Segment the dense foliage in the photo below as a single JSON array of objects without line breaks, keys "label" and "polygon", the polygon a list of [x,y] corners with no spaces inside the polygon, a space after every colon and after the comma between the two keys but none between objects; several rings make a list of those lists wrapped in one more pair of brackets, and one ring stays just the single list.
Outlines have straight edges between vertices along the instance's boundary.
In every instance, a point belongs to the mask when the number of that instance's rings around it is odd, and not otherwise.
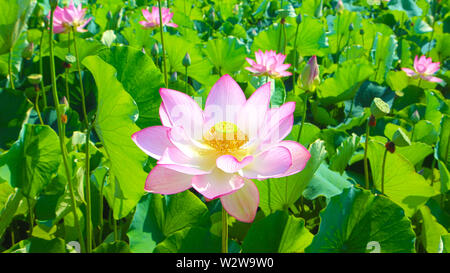
[{"label": "dense foliage", "polygon": [[[73,0],[86,9],[86,21],[67,31],[59,24],[59,33],[50,36],[50,13],[55,2],[62,8],[69,5],[69,0],[0,0],[0,252],[68,252],[83,251],[104,252],[221,252],[222,208],[219,199],[207,200],[193,189],[172,195],[148,194],[144,189],[146,178],[157,162],[137,147],[130,136],[141,129],[161,124],[159,113],[161,101],[159,89],[165,87],[187,93],[203,105],[211,88],[223,74],[230,74],[248,97],[269,79],[246,69],[250,65],[246,58],[255,59],[255,52],[270,50],[286,55],[287,73],[272,79],[271,108],[296,101],[293,129],[287,139],[299,142],[309,150],[311,157],[303,171],[288,177],[254,180],[261,198],[254,223],[243,223],[230,216],[228,222],[228,252],[450,252],[450,153],[450,104],[448,99],[450,76],[450,2],[437,0],[345,0],[341,1],[317,0],[255,0],[168,0],[161,3],[174,14],[162,33],[152,14],[143,15],[142,9],[159,6],[156,0]],[[311,76],[315,61],[319,75]]]}]

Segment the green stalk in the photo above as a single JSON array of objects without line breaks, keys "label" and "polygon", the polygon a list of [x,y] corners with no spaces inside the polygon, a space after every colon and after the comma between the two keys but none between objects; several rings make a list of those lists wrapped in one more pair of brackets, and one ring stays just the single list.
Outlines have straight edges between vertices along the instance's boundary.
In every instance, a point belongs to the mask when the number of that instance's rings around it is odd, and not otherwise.
[{"label": "green stalk", "polygon": [[369,189],[369,180],[368,165],[367,152],[368,148],[369,136],[370,133],[369,128],[370,130],[369,124],[369,120],[368,118],[366,125],[366,137],[365,141],[364,158],[364,165],[365,183],[365,188],[368,189]]},{"label": "green stalk", "polygon": [[188,94],[188,66],[185,66],[185,94]]},{"label": "green stalk", "polygon": [[41,35],[40,41],[39,56],[39,70],[42,77],[41,82],[40,80],[41,89],[43,94],[44,106],[44,111],[47,107],[47,100],[44,83],[43,72],[42,52],[42,49],[44,34],[44,29]]},{"label": "green stalk", "polygon": [[[281,49],[281,41],[283,30],[283,19],[281,19],[280,24],[279,39],[278,44],[278,48],[277,52],[280,53]],[[280,7],[283,8],[283,0],[281,0],[281,4]]]},{"label": "green stalk", "polygon": [[114,218],[114,217],[112,218],[114,230],[114,241],[118,241],[118,235],[117,222]]},{"label": "green stalk", "polygon": [[44,124],[39,108],[39,92],[35,92],[38,94],[36,94],[35,107],[37,113],[40,121],[41,125],[45,125]]},{"label": "green stalk", "polygon": [[228,253],[228,215],[225,209],[222,206],[222,253]]},{"label": "green stalk", "polygon": [[281,42],[282,36],[283,30],[282,32],[283,25],[284,24],[280,22],[280,28],[279,35],[278,48],[277,52],[280,53],[281,49]]},{"label": "green stalk", "polygon": [[413,124],[412,131],[411,132],[411,136],[410,140],[413,141],[414,134],[415,132],[415,124]]},{"label": "green stalk", "polygon": [[13,48],[10,48],[8,62],[8,71],[10,83],[12,89],[15,90],[14,79],[13,80],[12,65],[12,60]]},{"label": "green stalk", "polygon": [[305,94],[304,105],[303,114],[301,123],[299,131],[297,138],[297,142],[301,141],[300,140],[301,135],[305,120],[306,120],[307,108],[308,96],[310,95],[307,93]]},{"label": "green stalk", "polygon": [[383,157],[382,167],[381,186],[381,193],[384,194],[384,186],[385,170],[385,166],[387,154],[388,150],[386,149],[385,149]]},{"label": "green stalk", "polygon": [[337,52],[336,50],[337,58],[337,62],[339,59],[339,55],[340,49],[339,51],[340,46],[340,42],[341,38],[339,26],[340,24],[340,14],[338,14],[337,17],[337,31],[336,29],[337,33]]},{"label": "green stalk", "polygon": [[283,24],[283,28],[284,40],[283,49],[282,53],[285,54],[287,45],[287,34],[285,24]]},{"label": "green stalk", "polygon": [[167,89],[168,85],[167,70],[166,63],[165,48],[164,41],[164,37],[163,33],[164,31],[162,18],[161,1],[162,0],[158,0],[159,15],[160,23],[160,30],[162,49],[164,74],[165,85]]},{"label": "green stalk", "polygon": [[[65,81],[66,97],[66,98],[70,108],[70,95],[69,90],[68,79],[69,69],[67,68],[65,68]],[[70,53],[70,32],[68,32],[68,53]]]},{"label": "green stalk", "polygon": [[73,36],[73,41],[77,63],[77,67],[79,78],[81,95],[82,109],[84,117],[84,121],[86,129],[85,154],[85,176],[86,198],[87,205],[86,214],[87,221],[86,219],[87,252],[90,253],[92,250],[92,237],[91,214],[91,210],[90,181],[89,148],[90,127],[88,119],[87,110],[86,112],[85,94],[82,79],[80,60],[76,40],[76,35],[75,28],[72,28]]},{"label": "green stalk", "polygon": [[29,231],[30,238],[32,236],[34,225],[33,215],[31,205],[30,198],[28,197],[26,197],[27,204],[28,210],[28,216],[30,228]]},{"label": "green stalk", "polygon": [[293,77],[293,93],[295,96],[296,79],[296,75],[295,77],[297,66],[298,61],[297,58],[297,39],[299,27],[300,24],[297,24],[296,33],[295,31],[294,48],[294,60]]},{"label": "green stalk", "polygon": [[85,250],[85,244],[80,226],[78,217],[76,209],[76,201],[70,171],[68,165],[67,153],[66,148],[64,144],[64,131],[62,130],[63,126],[61,119],[61,113],[59,105],[59,101],[56,87],[55,64],[54,59],[53,36],[53,20],[55,7],[51,8],[50,23],[49,34],[50,66],[51,74],[52,90],[57,116],[58,131],[63,162],[69,188],[71,200],[71,205],[74,218],[74,223],[77,230],[80,243],[81,251],[84,252]]},{"label": "green stalk", "polygon": [[429,54],[431,50],[431,46],[433,38],[435,28],[435,24],[436,20],[434,16],[435,16],[436,9],[436,5],[435,1],[433,1],[431,2],[432,8],[432,13],[433,19],[432,30],[430,36],[430,41],[427,54],[426,54],[428,58],[429,56]]},{"label": "green stalk", "polygon": [[102,185],[100,186],[99,197],[100,201],[99,208],[100,221],[99,236],[99,243],[100,245],[102,241],[102,237],[103,233],[102,234],[104,222],[103,217],[103,210],[104,212],[103,203],[103,192],[106,176],[107,178],[107,173],[106,173],[104,178],[102,181]]}]

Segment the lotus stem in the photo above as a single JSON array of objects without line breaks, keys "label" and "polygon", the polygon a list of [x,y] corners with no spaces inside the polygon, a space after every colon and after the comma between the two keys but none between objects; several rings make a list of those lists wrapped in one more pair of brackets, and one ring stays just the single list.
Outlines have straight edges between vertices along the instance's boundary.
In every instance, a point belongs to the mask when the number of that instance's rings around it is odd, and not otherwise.
[{"label": "lotus stem", "polygon": [[222,205],[222,253],[228,253],[228,214],[226,210],[225,210]]},{"label": "lotus stem", "polygon": [[12,65],[12,60],[13,48],[11,47],[9,51],[8,66],[8,70],[10,85],[13,90],[15,90],[14,79],[13,80]]},{"label": "lotus stem", "polygon": [[297,24],[294,41],[294,57],[293,80],[293,93],[295,96],[296,79],[296,75],[295,77],[297,66],[298,61],[297,58],[297,38],[300,24]]},{"label": "lotus stem", "polygon": [[47,100],[44,83],[43,71],[42,52],[42,48],[44,37],[44,32],[45,30],[43,29],[40,40],[39,55],[39,70],[42,77],[40,84],[43,95],[44,106],[44,110],[47,108],[48,104],[47,105]]},{"label": "lotus stem", "polygon": [[162,48],[163,64],[163,69],[165,84],[166,88],[168,88],[167,67],[166,66],[166,64],[165,48],[164,41],[164,33],[163,35],[164,30],[163,26],[162,15],[161,0],[158,0],[159,15],[160,23],[160,31]]},{"label": "lotus stem", "polygon": [[[69,68],[67,67],[65,67],[65,80],[66,98],[70,108],[70,97],[68,81]],[[70,53],[70,32],[68,32],[68,53]],[[75,36],[74,37],[75,39]]]},{"label": "lotus stem", "polygon": [[92,237],[91,214],[91,202],[90,179],[89,150],[90,130],[90,126],[86,109],[85,94],[82,79],[80,60],[76,40],[76,35],[75,28],[72,28],[75,53],[76,57],[77,67],[79,77],[81,96],[82,108],[86,130],[85,153],[85,177],[86,199],[87,206],[86,213],[86,223],[87,251],[88,253],[92,252]]},{"label": "lotus stem", "polygon": [[302,130],[303,129],[306,118],[307,111],[308,95],[309,97],[308,90],[305,95],[304,102],[304,106],[302,119],[299,131],[297,138],[297,142],[301,142],[300,141]]},{"label": "lotus stem", "polygon": [[185,66],[185,94],[188,94],[188,66]]},{"label": "lotus stem", "polygon": [[45,125],[44,124],[39,108],[39,92],[36,92],[35,108],[39,118],[41,125]]},{"label": "lotus stem", "polygon": [[64,167],[70,193],[71,203],[72,212],[74,217],[74,225],[78,232],[79,241],[82,253],[85,251],[85,245],[82,232],[80,226],[78,216],[76,209],[76,203],[74,191],[69,167],[68,166],[67,151],[64,143],[65,141],[63,126],[61,119],[61,114],[58,97],[56,86],[55,65],[54,59],[53,36],[53,22],[55,7],[52,7],[50,15],[49,39],[50,61],[51,78],[52,86],[52,90],[57,116],[58,132],[60,143],[61,152],[62,154]]},{"label": "lotus stem", "polygon": [[34,225],[33,212],[32,214],[31,202],[29,197],[26,197],[27,204],[28,210],[28,218],[30,227],[29,228],[29,235],[32,236]]},{"label": "lotus stem", "polygon": [[367,155],[369,138],[370,132],[369,120],[368,118],[366,125],[365,141],[364,158],[364,165],[365,183],[365,188],[368,189],[369,189],[369,179],[368,166],[368,162]]},{"label": "lotus stem", "polygon": [[381,184],[381,193],[384,194],[384,187],[385,171],[385,166],[386,160],[388,149],[385,149],[383,157],[382,167]]}]

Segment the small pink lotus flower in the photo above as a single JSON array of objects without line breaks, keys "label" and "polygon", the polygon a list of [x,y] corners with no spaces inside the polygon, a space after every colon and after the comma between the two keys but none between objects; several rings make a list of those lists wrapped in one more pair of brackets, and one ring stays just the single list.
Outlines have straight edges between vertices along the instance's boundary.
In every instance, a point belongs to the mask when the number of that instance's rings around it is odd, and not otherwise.
[{"label": "small pink lotus flower", "polygon": [[408,76],[417,78],[418,77],[419,77],[427,81],[433,82],[437,82],[439,83],[443,81],[442,79],[432,76],[434,74],[438,71],[440,67],[440,63],[439,62],[433,63],[431,57],[427,58],[423,54],[420,58],[420,60],[416,54],[414,61],[414,71],[408,68],[402,68],[402,69]]},{"label": "small pink lotus flower", "polygon": [[[53,33],[66,33],[70,32],[74,28],[78,32],[86,32],[87,30],[83,28],[93,19],[91,18],[85,19],[86,8],[82,9],[81,3],[78,7],[74,7],[73,0],[71,0],[68,7],[61,8],[57,6],[54,12]],[[50,20],[50,14],[46,17]]]},{"label": "small pink lotus flower", "polygon": [[288,64],[283,64],[284,60],[285,60],[286,56],[280,53],[278,54],[272,50],[263,52],[259,50],[255,52],[256,62],[250,58],[246,58],[247,62],[252,66],[250,67],[246,67],[247,70],[254,73],[257,76],[269,76],[275,78],[283,77],[292,75],[292,73],[285,71],[292,65]]},{"label": "small pink lotus flower", "polygon": [[157,164],[148,175],[144,190],[154,193],[173,194],[184,191],[192,187],[208,200],[219,198],[226,211],[240,221],[253,222],[259,203],[259,192],[252,179],[262,180],[287,176],[300,172],[305,166],[310,157],[308,150],[296,141],[282,141],[292,131],[295,102],[288,102],[278,108],[269,108],[271,90],[269,82],[257,89],[248,100],[239,86],[229,75],[224,75],[213,86],[206,101],[204,110],[190,97],[178,91],[160,88],[162,103],[159,110],[162,126],[149,127],[135,133],[132,137],[137,146],[150,156],[158,160]]},{"label": "small pink lotus flower", "polygon": [[[160,26],[160,23],[159,8],[154,6],[151,13],[146,9],[142,10],[143,15],[146,20],[147,21],[141,21],[139,22],[143,27],[147,29],[151,29],[156,28]],[[171,13],[169,8],[165,8],[163,7],[161,8],[162,20],[163,26],[168,26],[176,28],[178,25],[170,22],[173,16],[173,13]]]}]

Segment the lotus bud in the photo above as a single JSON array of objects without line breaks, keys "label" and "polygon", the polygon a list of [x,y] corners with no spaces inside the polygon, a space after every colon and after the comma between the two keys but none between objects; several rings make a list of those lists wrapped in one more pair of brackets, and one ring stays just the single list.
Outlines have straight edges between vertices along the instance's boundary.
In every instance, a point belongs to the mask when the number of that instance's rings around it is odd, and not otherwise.
[{"label": "lotus bud", "polygon": [[361,34],[359,35],[364,35],[364,30],[361,28],[359,32]]},{"label": "lotus bud", "polygon": [[392,140],[396,146],[402,147],[403,146],[407,146],[411,145],[411,142],[409,138],[403,131],[401,128],[398,128],[395,132],[392,138]]},{"label": "lotus bud", "polygon": [[66,97],[64,95],[60,102],[60,104],[62,104],[66,107],[68,108],[69,107],[69,103]]},{"label": "lotus bud", "polygon": [[177,72],[176,71],[172,73],[170,80],[170,82],[175,83],[173,82],[177,82],[178,77],[177,76]]},{"label": "lotus bud", "polygon": [[302,20],[302,15],[299,13],[296,18],[296,22],[297,24],[301,24]]},{"label": "lotus bud", "polygon": [[315,87],[320,83],[319,74],[319,68],[317,62],[317,58],[314,54],[310,59],[306,65],[301,75],[301,83],[303,88],[309,91],[314,91]]},{"label": "lotus bud", "polygon": [[372,103],[370,107],[371,112],[374,117],[378,119],[390,113],[390,108],[388,104],[381,99],[377,97],[372,101]]},{"label": "lotus bud", "polygon": [[157,56],[159,55],[159,48],[157,43],[155,43],[151,49],[151,52],[152,56],[156,57]]},{"label": "lotus bud", "polygon": [[183,66],[188,67],[191,65],[191,59],[189,53],[186,53],[186,54],[182,61]]},{"label": "lotus bud", "polygon": [[415,123],[418,123],[416,122],[420,121],[421,118],[419,113],[416,109],[412,114],[411,116],[411,120]]},{"label": "lotus bud", "polygon": [[213,8],[211,8],[208,15],[208,18],[211,24],[214,24],[216,15],[215,16],[215,12]]},{"label": "lotus bud", "polygon": [[344,5],[342,1],[343,0],[338,0],[337,4],[336,5],[335,9],[337,13],[342,13],[344,9]]},{"label": "lotus bud", "polygon": [[350,32],[354,30],[354,26],[352,22],[351,24],[350,22],[349,29]]}]

